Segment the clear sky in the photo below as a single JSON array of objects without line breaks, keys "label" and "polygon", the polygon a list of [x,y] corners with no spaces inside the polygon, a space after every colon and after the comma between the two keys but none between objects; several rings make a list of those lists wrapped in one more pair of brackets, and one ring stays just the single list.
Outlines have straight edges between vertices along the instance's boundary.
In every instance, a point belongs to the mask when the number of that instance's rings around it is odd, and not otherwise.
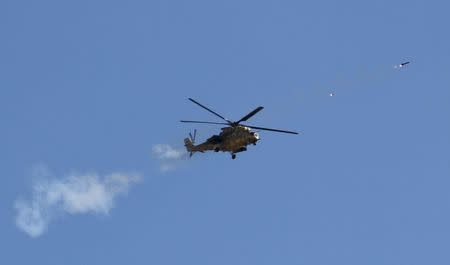
[{"label": "clear sky", "polygon": [[[450,264],[450,71],[449,4],[445,1],[252,1],[19,1],[0,1],[0,174],[0,264],[168,264],[260,264],[340,264],[345,265],[374,264]],[[259,105],[266,108],[248,121],[252,125],[303,131],[302,136],[261,132],[261,141],[233,160],[225,153],[195,154],[192,159],[159,159],[154,152],[157,146],[174,148],[175,157],[189,131],[198,128],[198,142],[219,131],[214,125],[191,125],[178,123],[180,119],[219,120],[188,101],[188,97],[194,98],[235,121]],[[393,68],[404,61],[412,61],[405,68]]]}]

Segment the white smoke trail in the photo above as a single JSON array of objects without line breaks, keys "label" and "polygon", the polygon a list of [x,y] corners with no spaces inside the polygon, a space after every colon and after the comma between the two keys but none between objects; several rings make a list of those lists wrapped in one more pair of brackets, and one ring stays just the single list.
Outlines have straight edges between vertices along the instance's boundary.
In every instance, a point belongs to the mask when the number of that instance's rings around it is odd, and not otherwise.
[{"label": "white smoke trail", "polygon": [[37,237],[43,234],[47,230],[50,223],[55,218],[64,214],[78,214],[91,213],[107,215],[114,206],[115,198],[119,195],[127,193],[131,184],[138,182],[142,178],[136,174],[113,173],[102,177],[95,173],[88,174],[72,174],[61,179],[51,179],[41,180],[35,183],[31,200],[17,200],[14,207],[17,211],[16,224],[19,228],[32,237]]},{"label": "white smoke trail", "polygon": [[158,144],[152,147],[152,152],[153,156],[159,161],[160,165],[160,171],[165,172],[176,169],[181,163],[181,161],[187,158],[187,152],[183,149],[179,148],[175,148],[167,144]]}]

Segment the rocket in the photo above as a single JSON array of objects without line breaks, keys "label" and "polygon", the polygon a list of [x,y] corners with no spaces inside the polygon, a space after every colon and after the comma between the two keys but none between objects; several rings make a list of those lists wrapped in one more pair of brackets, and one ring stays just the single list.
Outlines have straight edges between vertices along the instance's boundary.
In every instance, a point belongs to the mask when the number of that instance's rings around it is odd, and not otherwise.
[{"label": "rocket", "polygon": [[400,64],[394,66],[394,68],[401,68],[405,66],[411,62],[407,61],[405,62],[404,62]]},{"label": "rocket", "polygon": [[402,67],[410,63],[409,61],[402,63],[398,66],[401,67]]}]

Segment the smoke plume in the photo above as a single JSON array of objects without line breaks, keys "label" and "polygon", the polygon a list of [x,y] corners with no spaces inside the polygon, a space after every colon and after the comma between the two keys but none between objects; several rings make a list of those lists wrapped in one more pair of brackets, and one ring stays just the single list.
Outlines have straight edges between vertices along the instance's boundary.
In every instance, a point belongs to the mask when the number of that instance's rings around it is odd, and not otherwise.
[{"label": "smoke plume", "polygon": [[131,185],[139,181],[142,178],[136,174],[114,173],[109,175],[101,176],[95,173],[88,174],[72,174],[60,179],[42,179],[36,182],[33,187],[33,191],[31,200],[17,200],[15,204],[15,208],[17,212],[16,219],[16,225],[23,231],[32,237],[38,237],[47,231],[49,224],[56,218],[66,214],[84,214],[91,213],[103,215],[107,215],[114,206],[117,195],[126,195]]},{"label": "smoke plume", "polygon": [[160,165],[160,171],[165,172],[176,169],[180,165],[183,160],[187,158],[187,152],[183,149],[179,148],[175,148],[167,144],[158,144],[152,147],[152,152],[153,156],[159,161]]}]

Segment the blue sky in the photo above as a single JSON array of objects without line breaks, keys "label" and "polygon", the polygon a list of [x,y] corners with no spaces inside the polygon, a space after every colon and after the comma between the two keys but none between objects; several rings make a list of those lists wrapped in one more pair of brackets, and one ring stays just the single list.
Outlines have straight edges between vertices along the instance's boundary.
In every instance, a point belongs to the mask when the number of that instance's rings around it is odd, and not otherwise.
[{"label": "blue sky", "polygon": [[[450,264],[450,229],[450,128],[448,117],[450,113],[448,16],[449,4],[444,1],[165,1],[7,1],[0,2],[0,71],[0,153],[2,184],[0,188],[1,207],[0,232],[0,264],[410,264]],[[216,120],[213,116],[188,101],[188,97],[194,98],[231,119],[238,119],[259,105],[266,107],[249,121],[252,125],[303,131],[299,136],[261,132],[262,141],[232,161],[228,154],[197,154],[191,159],[160,160],[152,152],[157,145],[167,145],[178,151],[188,133],[197,127],[199,141],[217,132],[219,127],[181,124],[180,119]],[[41,209],[45,215],[45,229],[33,237],[18,226],[19,209]],[[404,61],[412,61],[409,66],[399,69],[393,67]],[[171,170],[162,172],[160,166],[170,164]]]}]

